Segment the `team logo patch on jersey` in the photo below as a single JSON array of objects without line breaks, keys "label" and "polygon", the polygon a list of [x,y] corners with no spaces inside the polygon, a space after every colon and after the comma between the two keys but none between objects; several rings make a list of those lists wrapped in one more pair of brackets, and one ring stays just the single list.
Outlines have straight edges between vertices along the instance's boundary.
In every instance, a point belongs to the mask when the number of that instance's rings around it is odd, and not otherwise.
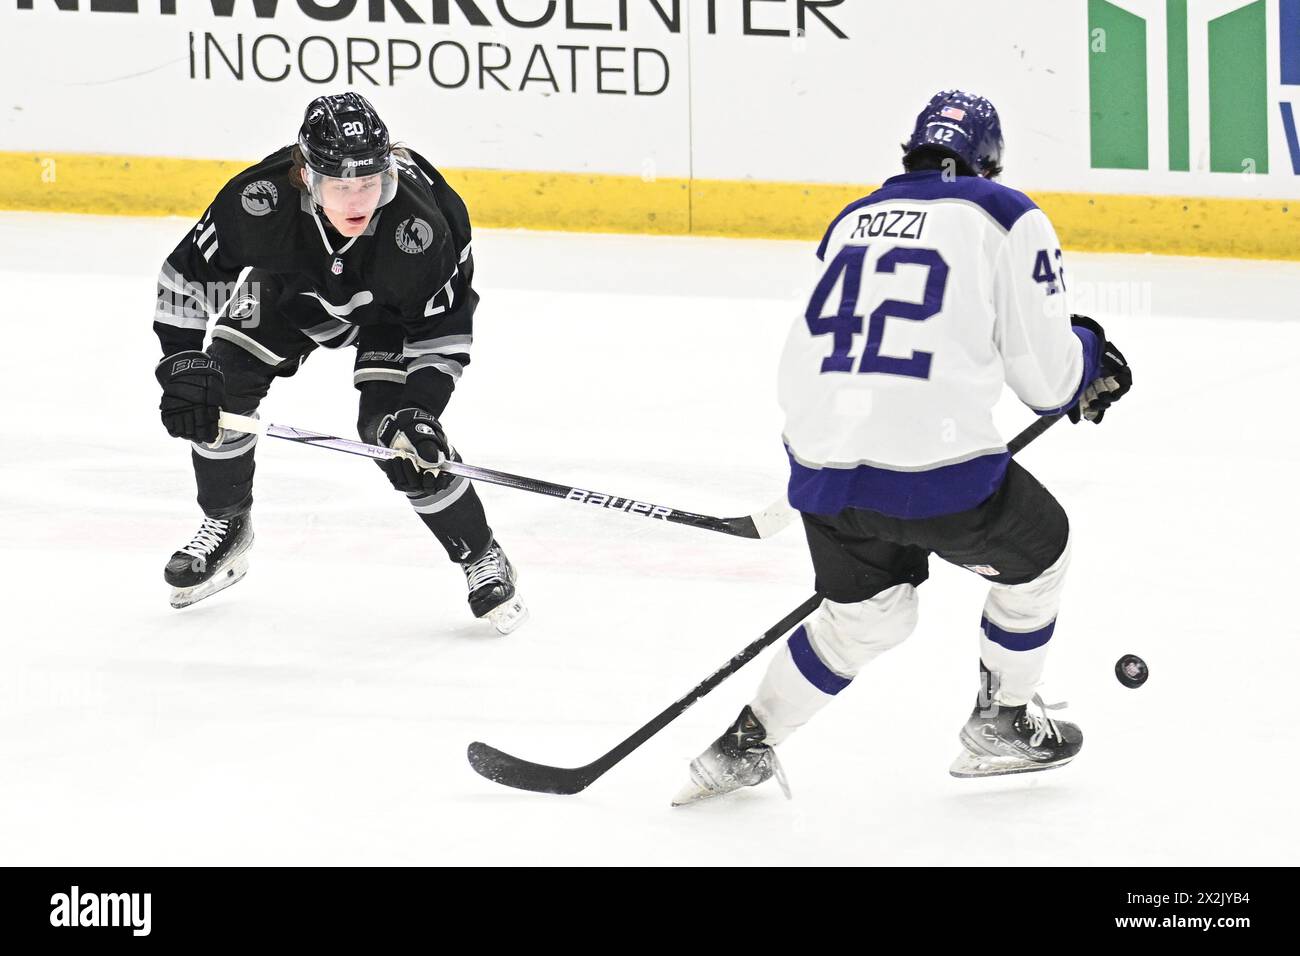
[{"label": "team logo patch on jersey", "polygon": [[272,182],[263,180],[248,184],[241,193],[241,203],[246,213],[258,217],[266,215],[274,211],[278,203],[278,190]]},{"label": "team logo patch on jersey", "polygon": [[396,230],[396,243],[402,251],[411,254],[421,254],[431,246],[433,239],[433,230],[429,223],[417,217],[411,217],[402,222]]},{"label": "team logo patch on jersey", "polygon": [[997,569],[989,565],[963,565],[965,568],[983,576],[990,577],[998,576],[1001,572]]},{"label": "team logo patch on jersey", "polygon": [[257,299],[253,294],[243,293],[231,303],[228,314],[232,320],[245,320],[251,318],[256,311],[258,303]]}]

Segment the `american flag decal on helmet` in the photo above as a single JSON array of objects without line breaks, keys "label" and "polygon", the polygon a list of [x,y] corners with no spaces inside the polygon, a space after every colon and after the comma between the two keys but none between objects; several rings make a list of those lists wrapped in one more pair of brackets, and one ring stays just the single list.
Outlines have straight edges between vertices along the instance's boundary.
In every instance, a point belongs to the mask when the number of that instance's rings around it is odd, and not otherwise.
[{"label": "american flag decal on helmet", "polygon": [[959,121],[964,120],[966,116],[965,110],[955,107],[949,106],[945,106],[941,111],[940,115],[944,117]]}]

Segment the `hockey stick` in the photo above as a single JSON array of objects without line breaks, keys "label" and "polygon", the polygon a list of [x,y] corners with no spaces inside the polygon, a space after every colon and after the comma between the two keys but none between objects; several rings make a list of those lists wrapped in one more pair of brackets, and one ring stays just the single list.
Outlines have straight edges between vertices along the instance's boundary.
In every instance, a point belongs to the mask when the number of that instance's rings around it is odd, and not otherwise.
[{"label": "hockey stick", "polygon": [[[697,701],[710,692],[815,610],[821,604],[822,596],[816,593],[693,689],[607,753],[587,765],[576,768],[564,768],[538,764],[515,757],[480,741],[471,742],[466,750],[469,763],[476,772],[490,780],[508,787],[536,792],[570,795],[580,792],[673,721]],[[1008,451],[1014,455],[1036,439],[1065,415],[1043,417],[1017,435],[1008,445]]]},{"label": "hockey stick", "polygon": [[814,594],[702,682],[610,751],[591,763],[579,768],[561,768],[538,764],[514,757],[477,740],[469,745],[467,755],[472,768],[485,778],[509,787],[537,792],[571,795],[581,791],[674,720],[698,700],[710,692],[762,651],[794,627],[820,605],[823,596]]},{"label": "hockey stick", "polygon": [[[465,463],[448,461],[439,466],[439,470],[462,477],[640,516],[746,538],[757,539],[770,537],[785,528],[793,519],[795,514],[783,497],[765,508],[746,516],[722,518],[698,514],[651,503],[511,474]],[[405,453],[383,446],[317,433],[294,427],[268,423],[249,417],[222,411],[219,421],[220,428],[243,433],[264,435],[378,460],[406,457]]]},{"label": "hockey stick", "polygon": [[1043,416],[1020,432],[1008,443],[1007,448],[1009,455],[1014,456],[1055,424],[1068,416],[1063,413],[1057,415]]}]

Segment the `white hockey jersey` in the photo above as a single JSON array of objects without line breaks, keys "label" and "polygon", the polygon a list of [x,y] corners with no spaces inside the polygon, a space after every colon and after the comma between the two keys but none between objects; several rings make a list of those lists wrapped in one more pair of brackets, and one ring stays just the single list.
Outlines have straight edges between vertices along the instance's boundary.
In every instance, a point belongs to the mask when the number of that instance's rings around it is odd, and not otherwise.
[{"label": "white hockey jersey", "polygon": [[850,205],[830,225],[816,255],[826,265],[805,310],[792,327],[779,367],[779,399],[785,415],[784,440],[791,463],[790,504],[799,511],[831,515],[851,506],[904,518],[924,518],[967,510],[989,497],[1002,482],[1010,456],[990,414],[1005,383],[1038,414],[1055,414],[1070,408],[1097,374],[1101,345],[1089,330],[1071,328],[1059,241],[1047,216],[1024,194],[983,178],[962,176],[946,181],[940,171],[919,171],[893,177],[872,194]]}]

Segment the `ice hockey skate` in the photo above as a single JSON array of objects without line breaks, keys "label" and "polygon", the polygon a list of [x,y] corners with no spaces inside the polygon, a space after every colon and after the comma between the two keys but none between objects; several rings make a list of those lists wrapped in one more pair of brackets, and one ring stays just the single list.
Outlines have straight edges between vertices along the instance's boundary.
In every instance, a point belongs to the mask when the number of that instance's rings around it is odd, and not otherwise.
[{"label": "ice hockey skate", "polygon": [[486,618],[501,635],[512,633],[528,619],[528,609],[516,592],[517,572],[498,543],[494,539],[488,549],[478,558],[462,563],[469,591],[468,599],[472,613],[478,618]]},{"label": "ice hockey skate", "polygon": [[205,518],[189,544],[174,553],[165,568],[164,578],[172,587],[170,605],[175,608],[186,607],[229,587],[245,577],[249,565],[248,554],[253,542],[251,516],[247,513],[226,519]]},{"label": "ice hockey skate", "polygon": [[1065,705],[1045,705],[1037,694],[1032,701],[1043,713],[1033,713],[1026,704],[1015,707],[979,702],[959,735],[964,750],[950,767],[950,774],[961,779],[1039,771],[1062,766],[1070,762],[1082,748],[1083,734],[1077,725],[1048,717],[1045,711]]},{"label": "ice hockey skate", "polygon": [[689,765],[690,782],[678,792],[671,802],[675,808],[730,793],[743,787],[757,786],[775,776],[786,798],[790,800],[791,792],[774,748],[764,743],[765,729],[748,704],[727,731]]}]

